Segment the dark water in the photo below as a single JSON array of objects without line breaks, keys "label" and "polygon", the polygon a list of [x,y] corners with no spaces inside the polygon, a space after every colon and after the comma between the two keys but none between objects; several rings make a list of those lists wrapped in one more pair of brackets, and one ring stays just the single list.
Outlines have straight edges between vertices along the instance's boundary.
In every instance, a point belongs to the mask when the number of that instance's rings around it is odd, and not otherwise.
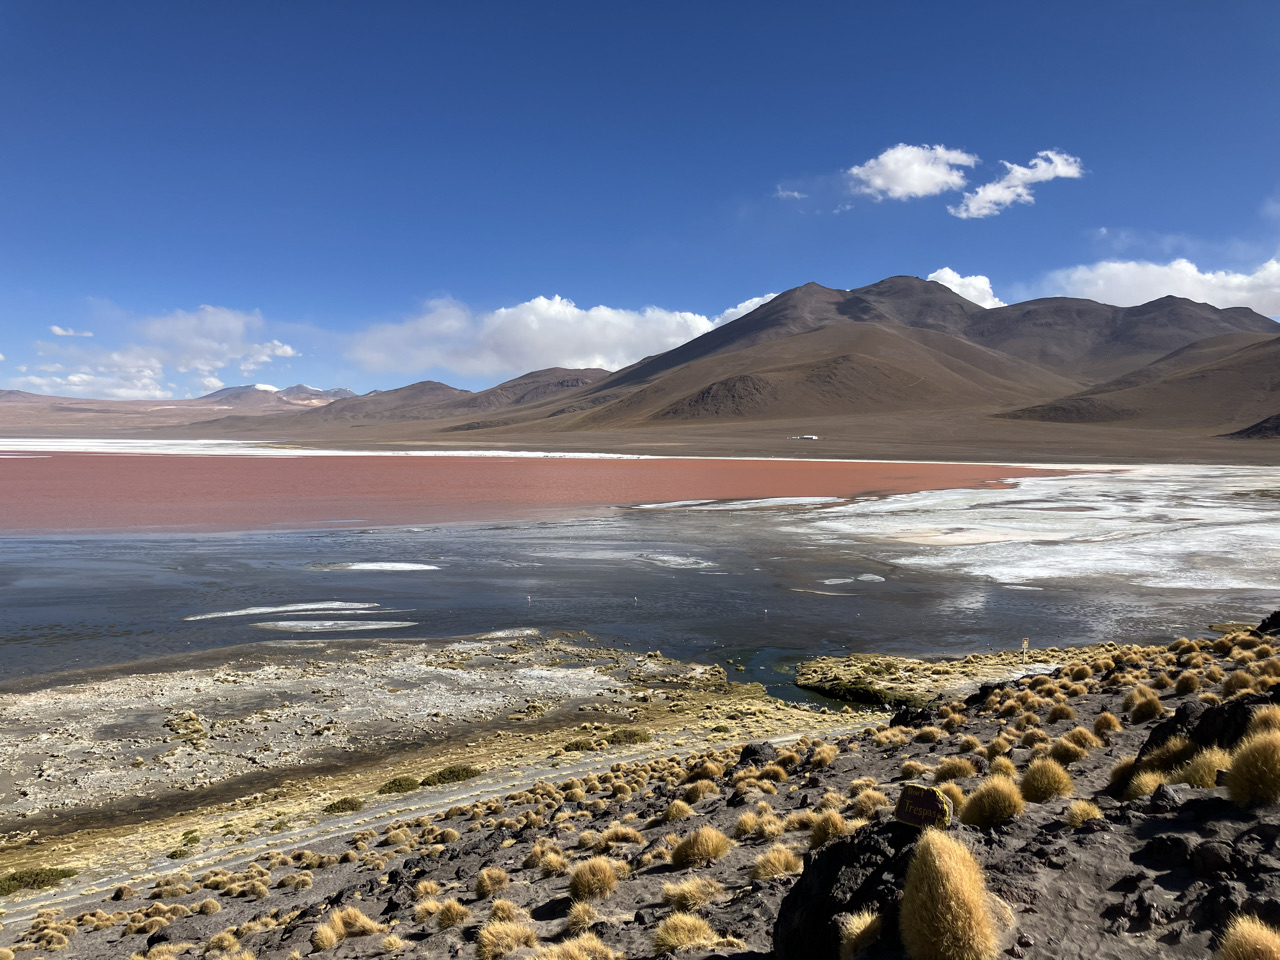
[{"label": "dark water", "polygon": [[[793,535],[785,509],[704,514],[680,511],[619,511],[603,518],[554,522],[319,532],[21,539],[0,540],[0,670],[6,678],[127,662],[248,643],[347,636],[444,637],[521,627],[588,632],[607,643],[659,650],[673,657],[726,664],[731,679],[761,681],[780,695],[796,695],[788,685],[789,669],[802,656],[874,651],[922,656],[1015,648],[1026,635],[1038,646],[1157,637],[1200,631],[1213,619],[1266,605],[1267,598],[1246,593],[1211,597],[1204,591],[1157,591],[1121,584],[1101,591],[1097,581],[1051,583],[1036,591],[1011,589],[979,576],[898,566],[891,547],[865,543],[834,544]],[[252,626],[273,619],[412,620],[417,626],[373,633],[286,634]],[[381,604],[369,612],[286,613],[195,621],[183,617],[239,608],[334,600]],[[374,571],[319,569],[312,565],[405,561],[438,565],[440,570]],[[867,574],[885,578],[832,586],[820,581]]]}]

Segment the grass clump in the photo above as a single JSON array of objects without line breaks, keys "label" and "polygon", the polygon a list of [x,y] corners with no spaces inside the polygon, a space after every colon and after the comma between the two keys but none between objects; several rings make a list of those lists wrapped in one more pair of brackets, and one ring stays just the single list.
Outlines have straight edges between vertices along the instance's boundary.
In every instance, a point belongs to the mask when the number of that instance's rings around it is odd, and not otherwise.
[{"label": "grass clump", "polygon": [[347,907],[332,911],[323,923],[316,927],[311,936],[311,944],[314,950],[319,951],[331,949],[347,938],[365,936],[387,932],[387,927],[372,920],[356,907]]},{"label": "grass clump", "polygon": [[970,794],[960,812],[961,823],[985,829],[990,829],[1008,822],[1021,813],[1024,808],[1023,796],[1012,779],[998,775],[987,778]]},{"label": "grass clump", "polygon": [[1049,758],[1041,758],[1031,762],[1021,779],[1020,788],[1024,800],[1034,803],[1044,803],[1054,798],[1070,796],[1074,789],[1073,781],[1067,770],[1054,760]]},{"label": "grass clump", "polygon": [[888,797],[879,790],[869,788],[861,791],[851,803],[850,810],[855,817],[862,819],[869,819],[874,816],[878,810],[889,805]]},{"label": "grass clump", "polygon": [[482,774],[483,770],[475,766],[462,764],[454,764],[433,772],[422,778],[419,786],[427,787],[466,781]]},{"label": "grass clump", "polygon": [[586,752],[596,750],[595,742],[587,738],[578,738],[565,743],[563,749],[568,752]]},{"label": "grass clump", "polygon": [[602,900],[606,898],[614,892],[618,883],[618,871],[613,861],[605,857],[596,856],[589,859],[578,865],[570,875],[569,889],[570,897],[576,901]]},{"label": "grass clump", "polygon": [[931,827],[921,836],[907,871],[900,914],[900,936],[908,954],[914,960],[993,960],[999,946],[999,933],[992,912],[982,870],[968,849],[960,842]]},{"label": "grass clump", "polygon": [[1081,799],[1074,801],[1068,809],[1065,818],[1068,825],[1074,829],[1078,828],[1088,821],[1102,818],[1102,813],[1099,807],[1091,801]]},{"label": "grass clump", "polygon": [[710,863],[726,855],[731,847],[731,841],[724,833],[709,825],[703,825],[679,842],[672,852],[672,865],[678,868]]},{"label": "grass clump", "polygon": [[675,799],[667,808],[662,817],[663,821],[668,823],[686,819],[694,815],[694,810],[688,803],[681,799]]},{"label": "grass clump", "polygon": [[976,776],[976,769],[970,761],[961,756],[945,758],[934,771],[934,782],[943,782],[958,779],[964,779]]},{"label": "grass clump", "polygon": [[848,825],[842,815],[837,810],[827,810],[815,818],[810,829],[810,849],[816,849],[831,840],[848,832]]},{"label": "grass clump", "polygon": [[571,939],[539,951],[535,955],[535,960],[616,960],[616,954],[603,943],[594,933],[586,932]]},{"label": "grass clump", "polygon": [[855,914],[844,914],[839,920],[839,938],[840,960],[849,960],[868,947],[878,938],[881,930],[881,921],[878,915],[869,911],[861,911]]},{"label": "grass clump", "polygon": [[611,745],[629,745],[649,743],[654,738],[646,731],[635,728],[619,728],[610,732],[604,739]]},{"label": "grass clump", "polygon": [[1268,705],[1256,709],[1250,719],[1246,732],[1246,737],[1259,733],[1270,731],[1280,731],[1280,706],[1274,705]]},{"label": "grass clump", "polygon": [[1255,806],[1280,802],[1280,731],[1265,731],[1248,738],[1241,743],[1234,752],[1231,768],[1227,775],[1226,785],[1231,799],[1241,806]]},{"label": "grass clump", "polygon": [[989,774],[992,776],[1003,776],[1012,779],[1017,778],[1017,770],[1016,766],[1010,758],[1005,756],[998,756],[991,763],[989,767]]},{"label": "grass clump", "polygon": [[1232,919],[1220,943],[1214,960],[1272,960],[1276,957],[1280,957],[1280,932],[1251,915],[1238,915]]},{"label": "grass clump", "polygon": [[662,898],[663,902],[679,911],[690,912],[698,910],[724,893],[724,887],[715,880],[704,877],[694,877],[677,884],[665,883],[662,887]]},{"label": "grass clump", "polygon": [[1200,751],[1174,773],[1174,781],[1200,788],[1214,788],[1217,784],[1218,771],[1231,770],[1233,759],[1230,753],[1218,747],[1212,747]]},{"label": "grass clump", "polygon": [[1136,724],[1162,716],[1165,712],[1165,706],[1156,696],[1152,696],[1141,700],[1130,710],[1130,716]]},{"label": "grass clump", "polygon": [[750,875],[753,880],[766,880],[789,874],[799,872],[803,865],[802,860],[782,843],[776,843],[755,859]]},{"label": "grass clump", "polygon": [[1127,801],[1135,800],[1151,795],[1163,784],[1167,781],[1167,774],[1161,771],[1151,770],[1144,770],[1134,774],[1123,791],[1123,799]]},{"label": "grass clump", "polygon": [[0,896],[7,896],[20,890],[31,889],[29,890],[41,889],[53,886],[66,879],[76,876],[77,871],[69,868],[30,868],[14,871],[0,879]]},{"label": "grass clump", "polygon": [[506,887],[509,882],[509,877],[505,870],[497,867],[486,867],[479,872],[474,886],[476,897],[483,899]]},{"label": "grass clump", "polygon": [[441,903],[435,914],[438,929],[446,929],[458,926],[470,919],[472,912],[453,897]]},{"label": "grass clump", "polygon": [[566,920],[566,929],[570,934],[577,935],[587,932],[600,918],[598,911],[589,903],[585,901],[577,901],[572,904],[568,912]]},{"label": "grass clump", "polygon": [[653,937],[654,950],[658,954],[690,949],[710,945],[717,939],[715,933],[707,922],[694,914],[682,912],[673,912],[660,923]]},{"label": "grass clump", "polygon": [[421,783],[419,779],[411,776],[398,776],[385,782],[377,789],[376,793],[382,795],[403,794],[419,789]]},{"label": "grass clump", "polygon": [[1123,724],[1114,714],[1108,711],[1105,711],[1096,717],[1093,726],[1094,734],[1100,737],[1108,733],[1117,732],[1123,730]]},{"label": "grass clump", "polygon": [[537,945],[538,939],[534,928],[524,923],[500,920],[487,923],[481,927],[476,940],[476,960],[496,960],[523,947],[533,947]]},{"label": "grass clump", "polygon": [[365,805],[361,799],[354,797],[342,797],[323,807],[323,813],[332,814],[352,813],[361,811]]}]

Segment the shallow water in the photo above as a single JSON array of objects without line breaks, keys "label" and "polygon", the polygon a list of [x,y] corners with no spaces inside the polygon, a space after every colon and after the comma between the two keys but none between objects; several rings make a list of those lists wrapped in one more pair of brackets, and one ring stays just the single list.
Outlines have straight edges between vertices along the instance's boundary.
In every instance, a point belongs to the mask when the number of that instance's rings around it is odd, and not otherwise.
[{"label": "shallow water", "polygon": [[1019,481],[1013,489],[936,491],[862,500],[740,505],[696,504],[611,511],[607,516],[570,520],[278,533],[29,538],[0,540],[0,661],[7,677],[139,660],[242,643],[289,642],[290,633],[260,628],[281,621],[322,624],[326,639],[345,636],[338,620],[414,623],[350,636],[441,637],[523,627],[588,632],[604,641],[727,666],[731,680],[757,680],[786,695],[789,668],[800,656],[865,651],[933,655],[1015,648],[1025,635],[1037,646],[1177,636],[1225,619],[1255,620],[1280,604],[1280,482],[1269,468],[1161,467]]}]

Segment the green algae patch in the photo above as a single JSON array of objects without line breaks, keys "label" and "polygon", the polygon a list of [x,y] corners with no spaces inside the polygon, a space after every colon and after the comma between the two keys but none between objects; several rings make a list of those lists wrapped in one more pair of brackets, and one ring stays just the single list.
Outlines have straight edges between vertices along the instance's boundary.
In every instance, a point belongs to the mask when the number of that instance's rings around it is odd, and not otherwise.
[{"label": "green algae patch", "polygon": [[77,871],[69,868],[33,868],[14,871],[0,879],[0,896],[7,896],[22,890],[34,890],[55,886],[63,880],[76,876]]}]

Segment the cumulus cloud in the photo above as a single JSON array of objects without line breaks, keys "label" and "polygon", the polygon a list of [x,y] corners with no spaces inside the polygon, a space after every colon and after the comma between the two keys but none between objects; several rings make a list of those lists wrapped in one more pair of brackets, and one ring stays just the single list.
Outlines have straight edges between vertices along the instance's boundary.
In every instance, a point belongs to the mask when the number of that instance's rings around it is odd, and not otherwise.
[{"label": "cumulus cloud", "polygon": [[470,375],[522,373],[534,369],[554,367],[619,369],[652,354],[668,350],[746,313],[770,299],[773,295],[748,300],[710,319],[702,314],[649,307],[636,311],[599,306],[584,309],[562,296],[538,297],[521,304],[479,314],[457,300],[445,299],[429,301],[422,314],[401,323],[381,323],[354,337],[347,356],[366,371],[412,373],[439,368]]},{"label": "cumulus cloud", "polygon": [[983,307],[990,308],[1005,306],[1004,302],[995,296],[989,278],[983,275],[962,276],[950,268],[944,267],[928,275],[925,279],[938,282],[948,287],[961,296]]},{"label": "cumulus cloud", "polygon": [[1244,305],[1271,317],[1280,317],[1280,259],[1272,258],[1250,273],[1227,271],[1203,271],[1190,260],[1180,258],[1164,264],[1141,261],[1124,261],[1112,260],[1060,269],[1049,274],[1044,284],[1045,293],[1086,298],[1121,306],[1137,305],[1168,295],[1178,296],[1224,308]]},{"label": "cumulus cloud", "polygon": [[1080,178],[1083,174],[1083,167],[1079,158],[1058,151],[1046,150],[1038,153],[1027,167],[1002,161],[1006,169],[1005,175],[999,179],[983,185],[976,190],[965,194],[960,204],[947,207],[951,214],[962,219],[983,218],[996,215],[1014,203],[1032,204],[1035,200],[1029,185],[1059,178]]},{"label": "cumulus cloud", "polygon": [[[205,394],[225,385],[220,375],[230,366],[244,376],[277,358],[298,357],[299,353],[288,344],[261,336],[265,322],[259,314],[205,305],[193,311],[180,310],[141,321],[134,325],[137,342],[117,348],[93,347],[83,343],[38,342],[39,353],[51,361],[38,367],[39,375],[22,376],[14,385],[41,393],[121,399],[159,399],[173,396],[172,387],[167,385],[166,366],[188,376],[194,391]],[[89,336],[55,326],[50,329],[59,337]]]},{"label": "cumulus cloud", "polygon": [[855,166],[846,171],[855,192],[866,194],[878,200],[886,196],[899,200],[936,195],[944,192],[962,189],[967,183],[962,167],[972,167],[980,161],[976,155],[943,146],[917,146],[900,143],[863,164]]},{"label": "cumulus cloud", "polygon": [[89,331],[78,331],[56,325],[50,325],[49,329],[54,335],[62,337],[91,337],[95,334]]}]

